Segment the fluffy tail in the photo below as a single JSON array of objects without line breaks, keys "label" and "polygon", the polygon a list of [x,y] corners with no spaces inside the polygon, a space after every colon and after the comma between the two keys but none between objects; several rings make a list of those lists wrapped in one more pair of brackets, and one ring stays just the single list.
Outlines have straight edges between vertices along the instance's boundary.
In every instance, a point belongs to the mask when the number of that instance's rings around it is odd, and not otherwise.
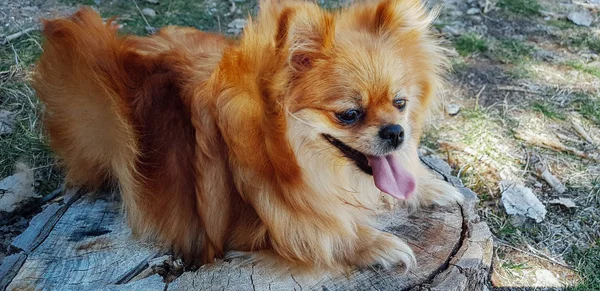
[{"label": "fluffy tail", "polygon": [[202,243],[202,228],[196,208],[194,165],[194,129],[191,123],[189,108],[181,94],[181,76],[165,58],[166,50],[151,52],[148,47],[157,50],[160,38],[120,38],[116,36],[116,29],[110,22],[105,25],[99,15],[89,8],[84,8],[69,18],[45,21],[44,30],[46,42],[33,79],[33,85],[45,106],[44,122],[50,139],[51,146],[59,156],[66,171],[67,180],[69,184],[96,188],[111,179],[119,183],[129,222],[135,233],[157,238],[176,252],[189,256],[197,255]]},{"label": "fluffy tail", "polygon": [[66,171],[67,181],[73,185],[97,188],[111,178],[115,178],[115,172],[119,172],[119,179],[127,179],[135,170],[135,162],[139,153],[135,131],[129,119],[129,106],[123,98],[123,87],[122,80],[126,80],[118,59],[119,44],[114,35],[114,28],[103,25],[101,18],[92,11],[85,9],[79,11],[69,19],[59,19],[44,22],[44,33],[46,40],[43,53],[37,65],[33,80],[33,86],[45,106],[44,121],[50,140],[51,146],[60,157]]}]

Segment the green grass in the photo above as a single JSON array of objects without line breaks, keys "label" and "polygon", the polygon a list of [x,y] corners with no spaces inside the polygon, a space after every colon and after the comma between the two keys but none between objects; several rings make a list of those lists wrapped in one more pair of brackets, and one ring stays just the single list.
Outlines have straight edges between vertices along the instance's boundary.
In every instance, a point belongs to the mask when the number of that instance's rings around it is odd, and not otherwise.
[{"label": "green grass", "polygon": [[40,117],[40,104],[33,91],[27,84],[29,70],[42,52],[41,46],[42,38],[36,31],[17,39],[6,45],[0,46],[0,100],[0,109],[12,112],[15,117],[14,132],[0,136],[0,179],[13,174],[17,163],[24,163],[34,171],[34,176],[37,182],[36,189],[39,194],[46,194],[57,188],[62,178],[55,166],[53,154],[46,144],[42,131]]},{"label": "green grass", "polygon": [[[42,38],[40,32],[32,32],[24,36],[5,45],[0,45],[0,71],[7,71],[15,67],[26,68],[35,62],[41,53],[42,49],[41,48]],[[1,79],[0,78],[0,83],[3,83]]]},{"label": "green grass", "polygon": [[554,20],[548,20],[546,23],[549,25],[562,29],[567,29],[576,28],[577,26],[571,22],[566,20],[562,20],[558,19],[556,20],[552,19]]},{"label": "green grass", "polygon": [[590,66],[581,62],[575,61],[569,61],[564,64],[576,70],[589,74],[598,78],[600,78],[600,67],[598,67]]},{"label": "green grass", "polygon": [[501,0],[498,2],[498,6],[507,10],[513,13],[524,16],[538,16],[542,7],[537,0]]},{"label": "green grass", "polygon": [[458,57],[454,58],[452,58],[450,62],[452,72],[459,72],[467,70],[469,66],[468,65],[462,58]]},{"label": "green grass", "polygon": [[494,59],[503,63],[508,64],[522,64],[531,60],[531,56],[535,49],[533,46],[526,44],[519,40],[513,39],[500,39],[494,46],[492,55]]},{"label": "green grass", "polygon": [[600,239],[598,239],[594,245],[587,249],[580,249],[574,246],[571,253],[568,257],[569,261],[575,266],[577,271],[583,280],[580,284],[571,290],[600,290]]},{"label": "green grass", "polygon": [[563,113],[559,112],[557,108],[553,105],[545,103],[537,102],[532,105],[533,110],[539,112],[548,118],[553,119],[565,120],[567,118],[566,117]]},{"label": "green grass", "polygon": [[242,12],[237,14],[226,15],[230,12],[231,6],[231,1],[185,1],[181,0],[165,1],[161,1],[156,5],[148,3],[142,0],[136,1],[140,9],[146,8],[153,8],[156,12],[156,17],[145,16],[146,22],[136,7],[134,1],[100,1],[101,5],[96,5],[94,1],[88,0],[82,1],[62,0],[63,3],[74,5],[90,5],[96,7],[103,17],[107,17],[119,16],[118,23],[124,24],[121,33],[131,33],[139,35],[144,35],[148,34],[146,21],[148,21],[149,25],[156,29],[169,25],[187,26],[196,28],[207,31],[219,31],[223,33],[227,33],[227,24],[236,18],[245,18],[255,5],[253,1],[236,2],[236,8]]},{"label": "green grass", "polygon": [[527,269],[531,269],[530,268],[526,263],[514,263],[511,261],[506,262],[502,263],[502,267],[505,269],[515,271],[519,271]]},{"label": "green grass", "polygon": [[576,93],[574,99],[573,103],[576,110],[583,116],[589,120],[596,123],[600,125],[600,97],[584,93]]},{"label": "green grass", "polygon": [[520,64],[512,67],[507,68],[506,73],[513,79],[520,79],[533,78],[536,76],[534,72],[529,67],[524,64]]},{"label": "green grass", "polygon": [[16,114],[14,129],[12,133],[0,136],[0,179],[13,174],[17,163],[24,163],[33,170],[37,182],[36,189],[39,194],[47,194],[57,188],[62,178],[55,164],[55,160],[53,155],[45,140],[41,127],[41,121],[39,117],[40,105],[32,90],[24,83],[19,81],[9,84],[5,84],[0,87],[0,97],[2,101],[0,108],[11,111]]},{"label": "green grass", "polygon": [[454,43],[456,49],[461,56],[466,56],[471,55],[475,53],[486,52],[488,49],[488,45],[486,40],[480,36],[473,34],[466,34],[462,35],[455,40]]},{"label": "green grass", "polygon": [[587,48],[597,53],[600,53],[600,38],[597,34],[592,33],[588,30],[583,30],[577,27],[572,29],[562,37],[561,38],[561,45],[566,46],[577,49],[583,49]]}]

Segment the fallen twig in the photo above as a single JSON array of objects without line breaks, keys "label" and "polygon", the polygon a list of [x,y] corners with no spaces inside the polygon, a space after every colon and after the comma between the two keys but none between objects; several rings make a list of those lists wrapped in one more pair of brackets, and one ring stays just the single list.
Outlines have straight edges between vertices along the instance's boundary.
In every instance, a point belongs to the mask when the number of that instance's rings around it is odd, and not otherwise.
[{"label": "fallen twig", "polygon": [[485,89],[487,85],[483,85],[479,92],[477,93],[475,97],[476,97],[475,106],[475,110],[477,110],[479,105],[479,99],[482,93]]},{"label": "fallen twig", "polygon": [[596,162],[600,162],[600,155],[596,153],[587,153],[571,147],[566,146],[559,141],[552,140],[532,133],[526,133],[519,131],[515,132],[515,137],[524,141],[532,145],[553,150],[561,152],[567,152],[579,157],[596,161]]},{"label": "fallen twig", "polygon": [[547,166],[541,162],[540,162],[535,165],[536,173],[543,179],[554,189],[560,194],[564,193],[567,189],[561,181],[557,178],[549,171]]},{"label": "fallen twig", "polygon": [[579,144],[580,144],[583,142],[579,139],[570,137],[560,133],[556,133],[555,135],[560,139],[563,140]]},{"label": "fallen twig", "polygon": [[503,91],[511,91],[529,93],[536,94],[540,94],[540,92],[523,88],[518,87],[514,86],[498,86],[497,89]]},{"label": "fallen twig", "polygon": [[11,41],[16,39],[32,31],[36,30],[35,26],[30,28],[26,29],[19,32],[14,33],[9,35],[5,37],[2,43],[4,45],[10,42]]},{"label": "fallen twig", "polygon": [[571,121],[572,126],[579,135],[583,138],[589,143],[593,145],[596,145],[591,137],[585,130],[577,121],[575,118],[572,118]]},{"label": "fallen twig", "polygon": [[555,259],[548,256],[544,254],[538,255],[534,253],[509,245],[509,244],[502,241],[498,238],[494,238],[494,242],[501,245],[523,253],[548,262],[556,264],[571,270],[573,270],[573,268],[566,264],[560,262]]}]

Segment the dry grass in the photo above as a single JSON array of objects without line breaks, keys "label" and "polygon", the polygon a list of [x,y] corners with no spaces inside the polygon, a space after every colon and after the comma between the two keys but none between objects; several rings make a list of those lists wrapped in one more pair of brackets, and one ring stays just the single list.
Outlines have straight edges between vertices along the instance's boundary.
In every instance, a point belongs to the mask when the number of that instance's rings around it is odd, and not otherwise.
[{"label": "dry grass", "polygon": [[0,177],[5,177],[11,175],[17,162],[23,162],[30,167],[30,171],[35,171],[36,183],[36,188],[39,194],[43,195],[49,193],[58,187],[61,177],[55,166],[55,161],[53,155],[46,144],[41,125],[40,117],[41,105],[36,97],[34,92],[28,84],[31,66],[41,52],[41,38],[38,33],[31,33],[0,47],[0,109],[12,112],[15,117],[15,124],[13,133],[0,136]]}]

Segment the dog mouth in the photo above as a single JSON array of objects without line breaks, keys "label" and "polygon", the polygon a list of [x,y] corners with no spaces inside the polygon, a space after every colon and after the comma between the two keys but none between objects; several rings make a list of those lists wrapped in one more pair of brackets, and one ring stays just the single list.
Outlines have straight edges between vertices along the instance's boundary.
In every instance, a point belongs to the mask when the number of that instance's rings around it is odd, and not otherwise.
[{"label": "dog mouth", "polygon": [[365,173],[372,176],[376,187],[380,190],[398,199],[407,199],[415,192],[416,182],[414,175],[402,164],[404,163],[397,153],[392,152],[382,156],[368,156],[357,150],[347,145],[341,141],[327,134],[323,134],[324,138],[335,147],[347,158],[353,161],[358,168]]},{"label": "dog mouth", "polygon": [[366,155],[355,149],[347,145],[341,141],[327,134],[323,134],[323,136],[327,141],[338,149],[339,149],[342,154],[347,158],[353,161],[358,168],[366,174],[373,175],[373,172]]}]

